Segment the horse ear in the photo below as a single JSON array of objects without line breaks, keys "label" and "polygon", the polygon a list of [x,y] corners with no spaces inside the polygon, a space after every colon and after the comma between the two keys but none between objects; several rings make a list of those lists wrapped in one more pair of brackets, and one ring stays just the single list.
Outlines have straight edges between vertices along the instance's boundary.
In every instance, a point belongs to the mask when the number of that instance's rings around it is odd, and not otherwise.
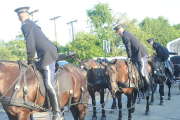
[{"label": "horse ear", "polygon": [[113,59],[111,63],[112,64],[116,64],[117,60],[118,59]]}]

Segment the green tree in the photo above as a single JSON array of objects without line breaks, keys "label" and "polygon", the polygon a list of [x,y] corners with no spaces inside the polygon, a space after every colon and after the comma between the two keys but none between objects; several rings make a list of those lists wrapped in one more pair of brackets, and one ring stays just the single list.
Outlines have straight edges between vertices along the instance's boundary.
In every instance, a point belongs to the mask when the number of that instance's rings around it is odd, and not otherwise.
[{"label": "green tree", "polygon": [[89,18],[90,24],[91,22],[92,30],[91,28],[92,33],[96,35],[98,37],[99,41],[99,47],[102,48],[103,40],[107,40],[111,42],[111,51],[112,51],[110,55],[112,56],[119,55],[120,50],[116,50],[118,49],[117,47],[117,43],[116,45],[118,39],[113,30],[113,27],[114,19],[112,15],[111,10],[108,5],[109,4],[100,3],[96,5],[91,9],[87,10],[87,14]]},{"label": "green tree", "polygon": [[100,46],[100,41],[97,36],[89,33],[81,32],[79,33],[78,33],[75,40],[71,42],[68,46],[68,48],[76,53],[81,60],[92,58],[100,56],[104,55],[103,54],[102,48]]},{"label": "green tree", "polygon": [[11,52],[12,56],[16,57],[13,59],[15,60],[26,60],[27,56],[26,54],[26,50],[25,41],[23,40],[15,40],[8,42],[6,45],[7,49]]},{"label": "green tree", "polygon": [[179,32],[177,32],[177,31],[174,27],[170,25],[168,20],[163,17],[158,17],[157,19],[151,18],[145,18],[140,24],[141,29],[145,32],[152,35],[152,37],[157,38],[157,41],[163,44],[164,45],[166,45],[168,42],[177,38],[180,36]]}]

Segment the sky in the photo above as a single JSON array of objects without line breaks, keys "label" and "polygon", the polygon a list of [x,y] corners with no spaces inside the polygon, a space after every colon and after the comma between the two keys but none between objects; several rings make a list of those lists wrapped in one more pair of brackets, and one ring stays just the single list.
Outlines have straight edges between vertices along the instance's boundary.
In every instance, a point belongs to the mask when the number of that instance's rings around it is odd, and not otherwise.
[{"label": "sky", "polygon": [[1,17],[0,22],[0,41],[5,41],[14,40],[16,36],[21,33],[21,24],[14,10],[19,7],[25,6],[29,6],[33,10],[37,9],[40,11],[34,14],[34,19],[39,21],[36,23],[41,27],[43,31],[50,40],[55,40],[54,33],[54,25],[50,18],[57,16],[62,16],[56,20],[57,30],[57,35],[58,41],[61,45],[65,45],[67,43],[72,40],[70,32],[71,31],[70,27],[67,23],[72,20],[78,20],[74,25],[75,31],[78,32],[83,31],[87,31],[88,28],[87,23],[87,17],[86,10],[93,8],[94,5],[100,3],[107,3],[112,10],[113,14],[126,13],[129,18],[134,18],[140,21],[146,17],[156,18],[159,16],[163,16],[170,21],[171,24],[180,24],[180,14],[179,16],[180,9],[179,4],[180,6],[180,0],[1,0],[0,9],[0,13]]}]

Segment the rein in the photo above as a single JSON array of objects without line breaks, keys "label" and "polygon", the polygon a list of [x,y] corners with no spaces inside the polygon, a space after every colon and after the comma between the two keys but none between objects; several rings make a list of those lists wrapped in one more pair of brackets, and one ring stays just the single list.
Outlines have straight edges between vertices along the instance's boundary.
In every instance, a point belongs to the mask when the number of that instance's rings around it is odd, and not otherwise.
[{"label": "rein", "polygon": [[[30,65],[26,65],[26,63],[24,63],[21,61],[16,62],[14,61],[5,61],[0,60],[0,62],[9,62],[18,63],[19,65],[20,72],[18,76],[13,82],[9,88],[7,89],[6,90],[2,96],[0,96],[0,102],[1,102],[6,105],[10,106],[14,106],[23,107],[33,110],[36,110],[49,111],[49,110],[45,108],[40,106],[37,104],[33,102],[29,101],[26,100],[25,97],[26,96],[28,91],[27,86],[27,82],[25,74],[28,69],[28,68],[32,67]],[[23,98],[19,98],[17,99],[15,98],[17,93],[20,88],[20,83],[22,79],[23,78],[24,83],[23,94]],[[12,96],[6,96],[9,91],[13,89],[14,86],[15,92],[13,92]]]}]

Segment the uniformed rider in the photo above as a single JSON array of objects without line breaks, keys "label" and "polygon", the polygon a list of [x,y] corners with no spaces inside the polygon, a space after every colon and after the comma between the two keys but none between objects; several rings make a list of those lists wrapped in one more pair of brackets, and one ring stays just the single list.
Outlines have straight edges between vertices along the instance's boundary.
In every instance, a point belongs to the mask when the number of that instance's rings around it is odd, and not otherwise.
[{"label": "uniformed rider", "polygon": [[18,16],[20,21],[21,21],[22,25],[21,29],[25,38],[27,51],[27,56],[28,64],[32,64],[34,60],[36,53],[39,60],[39,66],[42,72],[44,84],[49,97],[50,103],[52,107],[53,115],[53,120],[57,120],[60,119],[60,113],[57,94],[56,95],[55,89],[52,83],[53,80],[54,82],[55,64],[57,57],[57,49],[49,40],[42,31],[40,27],[33,22],[30,18],[30,15],[28,11],[29,9],[29,7],[22,7],[15,9],[15,13],[16,12]]},{"label": "uniformed rider", "polygon": [[124,25],[120,24],[121,25],[117,25],[114,29],[119,36],[121,36],[122,39],[125,46],[128,58],[130,58],[130,59],[137,67],[141,74],[141,75],[144,79],[147,84],[150,85],[149,76],[146,68],[147,68],[146,66],[148,62],[147,63],[147,59],[148,55],[147,52],[145,48],[134,35],[124,29]]}]

